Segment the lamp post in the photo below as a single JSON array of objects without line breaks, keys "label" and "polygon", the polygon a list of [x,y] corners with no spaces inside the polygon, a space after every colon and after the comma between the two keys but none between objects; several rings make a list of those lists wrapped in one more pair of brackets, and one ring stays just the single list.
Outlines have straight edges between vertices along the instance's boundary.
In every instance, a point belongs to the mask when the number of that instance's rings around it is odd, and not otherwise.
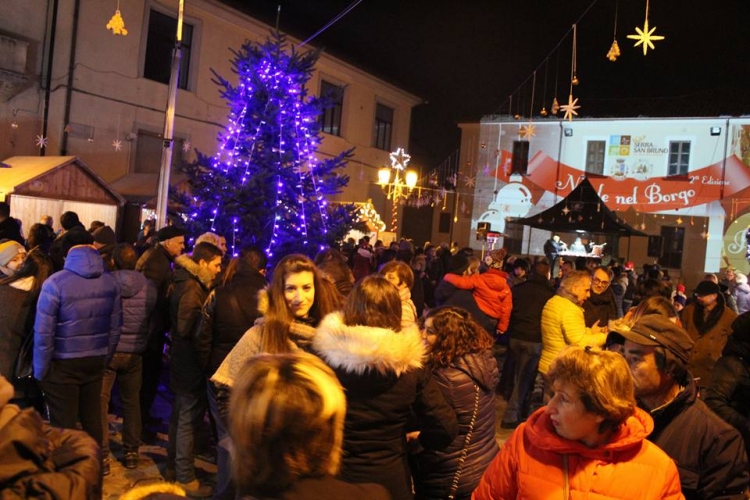
[{"label": "lamp post", "polygon": [[[404,171],[410,160],[410,155],[406,154],[403,148],[399,148],[390,154],[391,167],[383,167],[378,172],[378,183],[383,189],[387,196],[387,199],[392,200],[392,208],[391,231],[397,234],[398,230],[398,208],[399,202],[406,199],[416,185],[418,178],[416,171]],[[391,180],[391,174],[393,171],[393,180]]]},{"label": "lamp post", "polygon": [[167,216],[168,198],[173,149],[173,135],[176,100],[179,78],[181,58],[181,46],[184,9],[184,0],[179,0],[179,5],[175,45],[172,56],[171,72],[163,138],[163,145],[158,190],[157,194],[156,221],[157,230],[167,225]]}]

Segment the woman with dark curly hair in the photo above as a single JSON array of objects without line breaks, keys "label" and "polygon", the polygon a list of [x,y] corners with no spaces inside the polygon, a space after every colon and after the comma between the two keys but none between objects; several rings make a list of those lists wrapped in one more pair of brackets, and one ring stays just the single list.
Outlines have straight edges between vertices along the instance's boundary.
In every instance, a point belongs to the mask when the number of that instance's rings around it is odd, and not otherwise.
[{"label": "woman with dark curly hair", "polygon": [[445,450],[425,450],[412,457],[416,492],[419,499],[443,499],[447,498],[468,499],[480,480],[484,471],[499,450],[495,440],[495,414],[494,391],[499,379],[497,364],[492,352],[493,339],[472,317],[469,312],[461,308],[447,306],[431,310],[425,321],[423,337],[429,345],[432,373],[443,394],[456,413],[460,432]]}]

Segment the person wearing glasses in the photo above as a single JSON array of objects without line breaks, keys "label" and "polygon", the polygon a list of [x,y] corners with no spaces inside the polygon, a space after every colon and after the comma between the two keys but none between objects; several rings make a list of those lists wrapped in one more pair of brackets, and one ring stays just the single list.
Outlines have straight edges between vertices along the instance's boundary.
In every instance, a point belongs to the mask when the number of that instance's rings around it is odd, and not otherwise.
[{"label": "person wearing glasses", "polygon": [[587,327],[600,326],[607,329],[610,321],[618,319],[619,317],[615,295],[611,287],[613,276],[612,270],[604,266],[599,266],[594,270],[592,279],[591,292],[589,297],[583,304],[585,323]]}]

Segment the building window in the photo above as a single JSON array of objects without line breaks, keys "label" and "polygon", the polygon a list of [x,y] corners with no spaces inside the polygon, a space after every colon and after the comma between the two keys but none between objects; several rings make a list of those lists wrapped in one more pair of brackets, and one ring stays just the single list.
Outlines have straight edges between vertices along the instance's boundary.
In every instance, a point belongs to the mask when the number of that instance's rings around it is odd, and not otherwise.
[{"label": "building window", "polygon": [[325,133],[338,136],[341,136],[341,127],[343,103],[344,88],[322,80],[321,82],[320,97],[329,99],[329,102],[332,106],[325,110],[321,118],[321,130]]},{"label": "building window", "polygon": [[586,173],[603,174],[604,170],[604,164],[606,145],[606,141],[587,141],[586,166]]},{"label": "building window", "polygon": [[376,109],[374,127],[374,139],[373,143],[375,148],[387,151],[391,151],[391,139],[392,133],[394,109],[379,103],[376,103]]},{"label": "building window", "polygon": [[[169,85],[171,73],[171,66],[172,54],[175,43],[177,24],[177,18],[152,9],[150,10],[143,77],[148,79]],[[193,25],[183,23],[180,75],[178,85],[179,89],[188,89],[193,36]]]},{"label": "building window", "polygon": [[682,269],[682,259],[684,244],[685,228],[679,227],[661,227],[661,242],[662,240],[661,254],[658,260],[659,264],[665,268],[678,269]]},{"label": "building window", "polygon": [[[161,135],[150,131],[139,130],[137,140],[136,155],[133,172],[140,174],[154,174],[158,175],[160,173],[162,156],[163,142]],[[175,138],[173,148],[171,173],[177,172],[178,168],[182,161],[183,143],[184,139]]]},{"label": "building window", "polygon": [[668,175],[687,175],[689,166],[690,152],[690,141],[670,141],[669,164]]},{"label": "building window", "polygon": [[529,141],[514,141],[513,145],[512,172],[524,175],[527,174],[529,150]]}]

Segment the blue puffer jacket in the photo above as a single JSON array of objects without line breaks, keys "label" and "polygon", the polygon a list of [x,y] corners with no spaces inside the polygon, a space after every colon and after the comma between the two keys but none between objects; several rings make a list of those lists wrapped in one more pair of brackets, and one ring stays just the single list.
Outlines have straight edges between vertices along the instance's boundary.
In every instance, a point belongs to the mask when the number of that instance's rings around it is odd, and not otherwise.
[{"label": "blue puffer jacket", "polygon": [[64,269],[56,273],[44,282],[38,302],[34,330],[34,378],[41,380],[46,376],[52,359],[72,359],[97,356],[111,356],[120,338],[122,319],[120,286],[112,275],[104,272],[103,262],[97,250],[90,246],[78,246],[71,249],[65,261]]},{"label": "blue puffer jacket", "polygon": [[112,273],[119,283],[121,288],[122,304],[122,332],[115,352],[126,353],[142,353],[146,347],[151,319],[156,303],[158,292],[157,286],[140,272],[133,270],[117,270]]}]

